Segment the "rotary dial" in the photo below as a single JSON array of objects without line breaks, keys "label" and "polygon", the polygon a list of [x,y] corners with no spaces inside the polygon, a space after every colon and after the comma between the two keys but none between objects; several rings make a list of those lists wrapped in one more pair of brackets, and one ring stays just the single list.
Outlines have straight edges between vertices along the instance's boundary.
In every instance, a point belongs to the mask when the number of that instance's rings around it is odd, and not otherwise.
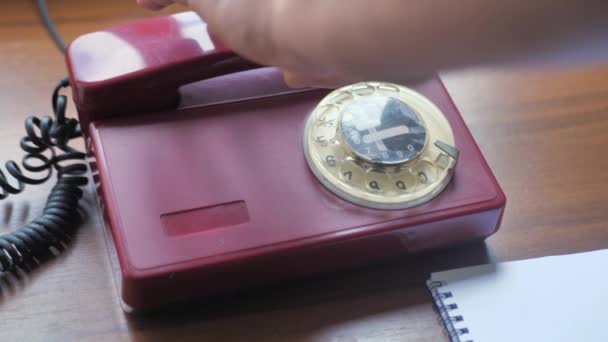
[{"label": "rotary dial", "polygon": [[340,197],[357,204],[373,208],[388,209],[406,208],[426,202],[440,193],[451,180],[459,152],[454,146],[454,140],[450,125],[439,109],[427,99],[413,90],[394,84],[375,82],[365,82],[337,89],[325,97],[311,113],[307,119],[304,137],[304,151],[307,162],[313,172],[323,185]]}]

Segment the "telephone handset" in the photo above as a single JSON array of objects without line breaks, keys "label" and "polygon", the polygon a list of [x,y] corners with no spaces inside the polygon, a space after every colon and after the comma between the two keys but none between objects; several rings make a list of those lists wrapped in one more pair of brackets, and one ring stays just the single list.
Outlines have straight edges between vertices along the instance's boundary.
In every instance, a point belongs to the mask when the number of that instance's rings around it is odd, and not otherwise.
[{"label": "telephone handset", "polygon": [[149,19],[84,35],[70,44],[67,59],[74,100],[77,107],[82,126],[87,127],[90,120],[132,114],[174,109],[179,104],[179,87],[197,81],[231,73],[261,67],[237,55],[216,38],[207,32],[205,25],[194,12],[184,12],[172,16]]},{"label": "telephone handset", "polygon": [[112,240],[122,300],[129,308],[139,310],[281,280],[346,268],[489,236],[498,229],[505,204],[505,196],[440,80],[435,78],[404,85],[373,81],[358,83],[335,89],[288,89],[276,69],[258,66],[237,56],[206,31],[206,26],[196,14],[189,12],[140,21],[81,36],[71,44],[66,53],[74,99],[90,155],[101,206]]}]

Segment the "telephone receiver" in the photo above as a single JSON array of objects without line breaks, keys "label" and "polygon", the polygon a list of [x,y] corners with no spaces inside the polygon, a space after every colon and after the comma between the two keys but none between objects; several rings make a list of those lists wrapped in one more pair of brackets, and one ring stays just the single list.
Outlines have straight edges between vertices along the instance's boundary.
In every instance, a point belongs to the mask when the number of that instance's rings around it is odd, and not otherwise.
[{"label": "telephone receiver", "polygon": [[93,119],[107,118],[115,116],[175,109],[179,103],[179,87],[198,81],[232,73],[262,67],[237,55],[211,34],[206,31],[206,26],[192,11],[172,16],[141,21],[134,25],[121,26],[98,32],[92,33],[74,41],[70,46],[68,62],[74,95],[80,119],[84,126]]},{"label": "telephone receiver", "polygon": [[240,57],[207,31],[205,23],[192,11],[125,24],[80,36],[69,47],[66,55],[73,95],[98,191],[99,204],[111,239],[110,255],[115,264],[120,293],[126,311],[138,311],[268,284],[377,262],[399,256],[484,238],[498,230],[507,199],[439,78],[435,77],[405,85],[372,80],[333,89],[288,89],[278,69],[261,66]]}]

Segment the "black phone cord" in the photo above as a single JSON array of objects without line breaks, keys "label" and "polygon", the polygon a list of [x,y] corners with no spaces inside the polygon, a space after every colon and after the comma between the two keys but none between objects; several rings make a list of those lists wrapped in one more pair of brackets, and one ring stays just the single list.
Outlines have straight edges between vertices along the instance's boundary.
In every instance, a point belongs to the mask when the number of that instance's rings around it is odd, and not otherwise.
[{"label": "black phone cord", "polygon": [[[76,119],[66,118],[67,97],[59,94],[60,90],[69,86],[69,79],[63,78],[56,87],[52,96],[53,117],[28,117],[25,122],[26,136],[21,139],[20,146],[26,153],[21,162],[21,167],[14,160],[5,163],[6,175],[0,168],[0,200],[22,192],[26,185],[40,184],[50,179],[55,169],[57,173],[57,181],[51,191],[42,214],[24,226],[0,236],[0,272],[12,271],[18,267],[26,269],[33,262],[38,263],[52,253],[52,248],[62,250],[64,245],[68,243],[81,222],[82,218],[79,208],[79,201],[83,195],[82,187],[88,183],[86,159],[86,154],[68,146],[70,140],[81,136],[81,127]],[[42,174],[38,177],[28,176],[22,172],[22,168],[32,174]]]}]

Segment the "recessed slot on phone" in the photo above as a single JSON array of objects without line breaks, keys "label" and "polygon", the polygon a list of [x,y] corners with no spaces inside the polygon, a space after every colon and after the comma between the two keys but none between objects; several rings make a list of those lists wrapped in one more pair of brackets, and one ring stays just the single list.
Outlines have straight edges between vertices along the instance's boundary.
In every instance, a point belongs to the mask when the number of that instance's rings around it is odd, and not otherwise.
[{"label": "recessed slot on phone", "polygon": [[161,215],[160,219],[163,227],[167,235],[177,237],[216,229],[220,229],[234,226],[246,223],[250,220],[249,213],[245,201],[235,201],[181,211],[173,212]]}]

